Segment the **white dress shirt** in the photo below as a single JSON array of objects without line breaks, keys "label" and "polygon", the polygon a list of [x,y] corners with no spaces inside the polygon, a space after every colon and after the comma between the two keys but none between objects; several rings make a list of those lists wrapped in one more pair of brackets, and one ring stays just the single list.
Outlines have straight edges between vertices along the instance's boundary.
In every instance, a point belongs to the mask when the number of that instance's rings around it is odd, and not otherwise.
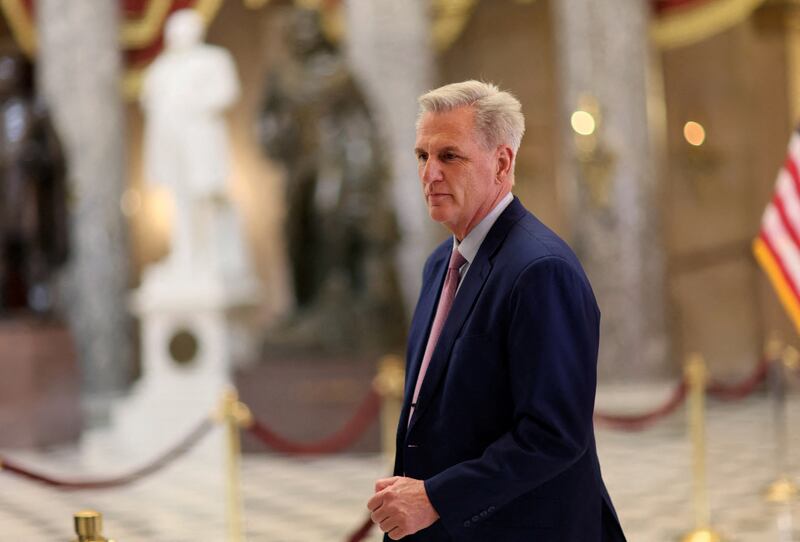
[{"label": "white dress shirt", "polygon": [[509,193],[465,236],[465,238],[459,243],[454,234],[453,239],[453,245],[454,249],[458,250],[467,261],[460,269],[460,274],[459,289],[463,282],[471,263],[476,256],[483,241],[493,225],[502,213],[513,200],[513,195]]}]

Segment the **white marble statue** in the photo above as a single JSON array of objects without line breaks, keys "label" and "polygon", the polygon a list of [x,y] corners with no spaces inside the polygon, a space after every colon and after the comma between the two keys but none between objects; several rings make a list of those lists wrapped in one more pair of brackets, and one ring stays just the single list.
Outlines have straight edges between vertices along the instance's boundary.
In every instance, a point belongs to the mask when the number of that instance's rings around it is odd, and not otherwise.
[{"label": "white marble statue", "polygon": [[233,366],[252,360],[253,314],[259,298],[259,289],[246,261],[241,227],[228,195],[229,153],[225,110],[238,98],[239,88],[232,58],[226,50],[202,43],[204,25],[200,16],[192,10],[176,11],[166,22],[164,52],[153,62],[145,77],[141,101],[145,116],[145,173],[148,181],[169,189],[174,205],[170,251],[164,260],[146,268],[141,287],[132,293],[130,307],[141,322],[142,377],[114,415],[117,439],[143,455],[156,452],[154,435],[168,435],[195,425],[197,418],[217,406],[221,392],[230,384]]},{"label": "white marble statue", "polygon": [[224,280],[251,276],[238,219],[229,201],[226,182],[229,171],[228,135],[224,112],[239,97],[239,86],[233,60],[229,52],[220,47],[203,43],[204,26],[201,16],[194,10],[178,10],[168,18],[165,29],[165,49],[154,61],[145,75],[141,97],[146,122],[144,146],[145,174],[148,181],[166,187],[172,195],[174,206],[170,251],[165,260],[149,268],[144,279],[162,286],[185,284],[187,280],[197,282],[198,275],[207,275]]}]

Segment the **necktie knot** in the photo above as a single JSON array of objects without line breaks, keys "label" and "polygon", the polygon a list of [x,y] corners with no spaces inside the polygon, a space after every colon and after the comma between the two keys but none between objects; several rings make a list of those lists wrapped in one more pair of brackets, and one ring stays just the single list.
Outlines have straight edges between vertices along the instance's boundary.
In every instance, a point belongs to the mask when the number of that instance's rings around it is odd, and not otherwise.
[{"label": "necktie knot", "polygon": [[457,270],[461,268],[467,261],[464,257],[458,250],[459,249],[454,249],[451,254],[451,258],[450,259],[448,268]]}]

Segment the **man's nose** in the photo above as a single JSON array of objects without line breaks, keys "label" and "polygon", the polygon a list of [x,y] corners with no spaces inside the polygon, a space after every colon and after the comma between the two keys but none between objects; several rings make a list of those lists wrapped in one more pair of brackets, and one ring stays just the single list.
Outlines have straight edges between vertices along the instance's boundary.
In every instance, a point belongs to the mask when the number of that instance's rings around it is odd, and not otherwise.
[{"label": "man's nose", "polygon": [[441,169],[436,161],[437,160],[430,159],[425,162],[425,164],[422,169],[421,178],[424,184],[428,184],[441,179]]}]

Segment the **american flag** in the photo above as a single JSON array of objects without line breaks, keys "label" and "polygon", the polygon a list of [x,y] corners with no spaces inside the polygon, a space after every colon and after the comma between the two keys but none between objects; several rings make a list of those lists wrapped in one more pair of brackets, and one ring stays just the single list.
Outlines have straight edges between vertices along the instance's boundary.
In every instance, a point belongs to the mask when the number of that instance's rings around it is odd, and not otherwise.
[{"label": "american flag", "polygon": [[800,333],[800,133],[796,129],[790,138],[786,160],[777,177],[774,195],[763,214],[760,232],[752,245],[757,260],[767,275],[795,326]]}]

